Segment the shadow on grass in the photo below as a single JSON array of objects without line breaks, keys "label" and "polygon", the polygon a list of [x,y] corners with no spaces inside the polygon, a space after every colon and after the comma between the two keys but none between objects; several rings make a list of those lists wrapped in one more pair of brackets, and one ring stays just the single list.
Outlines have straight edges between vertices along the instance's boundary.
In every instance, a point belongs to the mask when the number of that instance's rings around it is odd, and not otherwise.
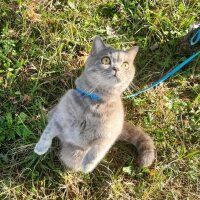
[{"label": "shadow on grass", "polygon": [[[10,150],[7,151],[6,158],[1,158],[1,166],[0,197],[9,199],[10,198],[22,199],[23,198],[31,198],[35,199],[42,198],[53,199],[51,198],[72,199],[77,198],[82,199],[86,199],[92,196],[95,199],[106,199],[109,195],[110,188],[113,183],[113,178],[123,173],[121,170],[124,166],[134,165],[133,159],[136,156],[133,154],[134,150],[133,146],[120,143],[116,144],[111,150],[104,161],[94,170],[94,172],[88,175],[66,171],[58,158],[59,148],[59,143],[57,139],[53,142],[51,150],[43,156],[38,156],[33,153],[33,145],[16,146],[15,144],[9,144]],[[132,179],[134,177],[127,174],[128,178]],[[59,191],[61,195],[59,198],[56,193]],[[9,193],[5,192],[9,189]],[[26,194],[22,194],[25,192],[26,190]]]}]

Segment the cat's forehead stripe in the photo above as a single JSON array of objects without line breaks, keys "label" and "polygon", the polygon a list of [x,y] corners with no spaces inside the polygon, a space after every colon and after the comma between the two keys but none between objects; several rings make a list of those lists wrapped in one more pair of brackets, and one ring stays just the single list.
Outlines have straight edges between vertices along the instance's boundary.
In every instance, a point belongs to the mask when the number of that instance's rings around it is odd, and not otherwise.
[{"label": "cat's forehead stripe", "polygon": [[120,51],[114,51],[116,52],[111,52],[110,57],[113,57],[111,58],[115,61],[123,61],[125,59],[125,55],[124,52]]}]

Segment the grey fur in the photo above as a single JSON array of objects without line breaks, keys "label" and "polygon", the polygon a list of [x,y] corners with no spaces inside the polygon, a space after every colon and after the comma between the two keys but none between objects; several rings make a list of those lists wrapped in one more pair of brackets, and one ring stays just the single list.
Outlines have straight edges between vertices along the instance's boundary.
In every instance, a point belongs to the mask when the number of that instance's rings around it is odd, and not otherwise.
[{"label": "grey fur", "polygon": [[[45,154],[51,145],[52,140],[56,135],[62,142],[61,158],[65,165],[69,168],[76,171],[82,171],[86,173],[91,172],[107,153],[116,140],[122,140],[131,141],[138,149],[140,164],[142,166],[147,166],[151,165],[154,159],[154,147],[152,139],[143,132],[132,126],[132,129],[124,123],[124,112],[121,97],[122,92],[126,89],[132,80],[135,74],[134,59],[138,51],[138,47],[134,47],[126,51],[117,50],[110,47],[106,47],[100,38],[96,37],[94,40],[91,52],[87,60],[85,69],[81,75],[75,81],[76,86],[88,92],[95,93],[101,96],[102,100],[96,102],[87,97],[80,94],[75,90],[71,89],[63,96],[57,106],[50,112],[48,124],[34,150],[38,155]],[[102,58],[107,55],[112,62],[108,65],[102,64]],[[124,62],[129,62],[129,69],[125,69],[122,67]],[[117,75],[116,73],[113,68],[118,68]]]}]

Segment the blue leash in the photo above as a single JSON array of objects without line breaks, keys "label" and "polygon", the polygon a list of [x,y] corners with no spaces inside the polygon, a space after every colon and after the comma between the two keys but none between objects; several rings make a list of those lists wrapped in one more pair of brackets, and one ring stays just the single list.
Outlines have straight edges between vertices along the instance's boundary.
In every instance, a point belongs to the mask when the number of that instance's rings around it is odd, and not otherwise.
[{"label": "blue leash", "polygon": [[[122,98],[129,98],[138,96],[138,95],[147,91],[155,87],[166,80],[167,79],[173,75],[178,71],[184,67],[197,57],[200,55],[200,51],[197,52],[185,60],[181,63],[179,64],[173,69],[157,81],[152,84],[148,87],[142,90],[137,92],[130,95],[125,96]],[[196,32],[191,39],[190,42],[191,45],[195,45],[200,42],[200,27],[199,27]]]},{"label": "blue leash", "polygon": [[196,45],[199,41],[200,43],[200,26],[198,29],[191,39],[190,42],[191,45]]}]

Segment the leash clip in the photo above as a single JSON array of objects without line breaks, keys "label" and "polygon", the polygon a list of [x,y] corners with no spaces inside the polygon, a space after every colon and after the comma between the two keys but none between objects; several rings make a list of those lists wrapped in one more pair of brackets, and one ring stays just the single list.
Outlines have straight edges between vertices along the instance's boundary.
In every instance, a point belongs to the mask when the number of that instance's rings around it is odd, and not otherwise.
[{"label": "leash clip", "polygon": [[191,46],[192,45],[196,45],[200,40],[200,26],[194,35],[193,35],[190,41]]}]

